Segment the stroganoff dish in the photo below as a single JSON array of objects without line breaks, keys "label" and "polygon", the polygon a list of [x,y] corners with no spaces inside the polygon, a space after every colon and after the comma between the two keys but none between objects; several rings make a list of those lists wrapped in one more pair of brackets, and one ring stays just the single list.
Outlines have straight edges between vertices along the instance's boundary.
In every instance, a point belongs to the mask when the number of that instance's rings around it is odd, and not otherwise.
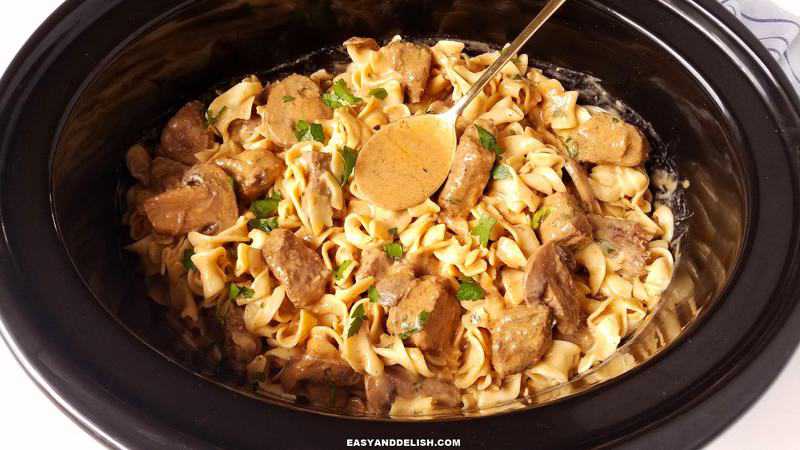
[{"label": "stroganoff dish", "polygon": [[292,74],[266,85],[255,76],[248,77],[205,105],[196,101],[183,106],[165,127],[157,145],[135,145],[127,153],[127,167],[137,182],[128,192],[125,218],[133,243],[126,248],[140,257],[149,298],[162,305],[183,346],[209,367],[224,367],[258,391],[350,413],[401,416],[428,415],[444,410],[487,411],[568,381],[607,359],[657,305],[672,276],[674,259],[669,246],[675,228],[671,208],[654,200],[645,166],[649,144],[641,132],[612,112],[577,104],[578,94],[529,66],[526,54],[514,58],[457,120],[458,146],[446,181],[436,194],[419,205],[401,211],[385,210],[364,200],[353,174],[361,149],[375,129],[409,115],[446,111],[499,55],[495,52],[469,56],[460,42],[440,41],[431,47],[396,38],[382,47],[369,38],[353,38],[343,43],[352,61],[343,73]]}]

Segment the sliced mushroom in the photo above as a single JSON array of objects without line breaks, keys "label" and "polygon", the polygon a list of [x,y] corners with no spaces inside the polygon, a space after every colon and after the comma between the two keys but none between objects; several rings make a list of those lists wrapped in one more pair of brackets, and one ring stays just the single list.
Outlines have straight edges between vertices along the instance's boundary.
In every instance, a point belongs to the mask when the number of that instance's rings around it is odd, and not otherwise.
[{"label": "sliced mushroom", "polygon": [[332,118],[332,110],[322,102],[320,88],[314,81],[307,77],[293,74],[270,86],[267,102],[267,116],[266,120],[268,129],[273,141],[284,148],[290,146],[298,141],[295,135],[295,126],[297,121],[302,120],[310,122]]},{"label": "sliced mushroom", "polygon": [[415,103],[420,101],[424,92],[430,74],[432,59],[431,51],[425,46],[405,41],[394,41],[379,50],[389,62],[394,70],[401,76],[401,82],[405,88],[411,102]]},{"label": "sliced mushroom", "polygon": [[126,155],[126,163],[129,173],[141,184],[147,186],[150,182],[150,172],[151,158],[149,152],[141,145],[135,145],[129,149]]},{"label": "sliced mushroom", "polygon": [[263,196],[267,192],[277,179],[281,177],[286,167],[282,159],[275,156],[272,152],[265,150],[247,150],[229,158],[221,158],[214,161],[216,165],[222,168],[234,178],[238,189],[242,196],[250,201]]},{"label": "sliced mushroom", "polygon": [[384,373],[378,376],[367,376],[364,380],[364,387],[369,411],[375,414],[384,414],[389,412],[396,397],[402,397],[408,399],[414,399],[422,397],[431,397],[435,406],[445,407],[455,407],[459,405],[460,398],[458,389],[451,383],[433,378],[421,378],[417,376],[400,366],[390,366],[385,368]]},{"label": "sliced mushroom", "polygon": [[591,187],[586,170],[581,163],[573,159],[567,159],[565,163],[565,167],[581,200],[588,211],[595,212],[600,212],[600,207]]},{"label": "sliced mushroom", "polygon": [[204,118],[205,109],[202,103],[195,101],[187,104],[178,111],[175,116],[171,118],[162,132],[160,144],[156,154],[190,165],[197,163],[195,153],[208,149],[214,144],[214,137]]},{"label": "sliced mushroom", "polygon": [[552,241],[541,246],[529,259],[524,280],[524,297],[527,304],[545,303],[552,309],[557,321],[559,331],[566,334],[571,334],[577,331],[580,323],[581,315],[581,310],[574,283],[567,264],[567,253],[558,245]]},{"label": "sliced mushroom", "polygon": [[600,247],[607,256],[612,268],[625,276],[635,278],[640,276],[644,273],[647,256],[647,244],[652,237],[641,225],[632,221],[590,214],[589,219],[593,227],[595,240],[599,242]]},{"label": "sliced mushroom", "polygon": [[150,164],[150,176],[149,176],[151,188],[158,193],[177,187],[181,185],[184,174],[189,170],[190,166],[184,164],[165,157],[155,157]]},{"label": "sliced mushroom", "polygon": [[222,169],[210,164],[199,164],[187,171],[183,177],[181,186],[169,190],[145,201],[144,208],[147,216],[154,229],[159,233],[173,236],[187,233],[191,231],[198,231],[208,234],[214,234],[233,225],[238,215],[237,203],[231,180]]}]

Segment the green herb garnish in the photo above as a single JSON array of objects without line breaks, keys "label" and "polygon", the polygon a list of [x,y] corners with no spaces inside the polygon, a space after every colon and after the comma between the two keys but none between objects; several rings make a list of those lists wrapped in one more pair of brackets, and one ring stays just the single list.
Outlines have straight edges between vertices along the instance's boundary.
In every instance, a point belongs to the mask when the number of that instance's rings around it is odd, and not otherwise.
[{"label": "green herb garnish", "polygon": [[278,219],[277,217],[271,217],[267,218],[259,218],[248,221],[248,226],[252,229],[257,229],[266,232],[270,232],[275,229],[279,228]]},{"label": "green herb garnish", "polygon": [[341,184],[343,185],[347,183],[353,172],[357,160],[358,154],[356,150],[351,148],[347,146],[345,146],[338,150],[344,161],[344,165],[343,170]]},{"label": "green herb garnish", "polygon": [[334,279],[337,281],[341,281],[343,278],[345,273],[349,267],[353,264],[353,260],[347,260],[343,262],[342,263],[342,264],[337,267],[334,272]]},{"label": "green herb garnish", "polygon": [[389,257],[397,260],[403,257],[404,250],[401,244],[397,242],[392,242],[384,246],[384,250]]},{"label": "green herb garnish", "polygon": [[261,200],[257,200],[252,203],[250,210],[260,219],[268,218],[276,213],[280,202],[282,199],[281,193],[275,190],[271,196]]},{"label": "green herb garnish", "polygon": [[497,220],[492,217],[487,215],[483,215],[475,226],[471,231],[471,235],[479,237],[478,238],[481,246],[486,247],[488,244],[493,228],[496,224]]},{"label": "green herb garnish", "polygon": [[378,303],[380,296],[378,291],[376,287],[373,284],[368,290],[368,297],[370,302],[373,303]]},{"label": "green herb garnish", "polygon": [[465,301],[471,301],[480,300],[485,298],[485,292],[481,286],[471,277],[463,277],[460,281],[458,290],[456,294],[458,300]]},{"label": "green herb garnish", "polygon": [[480,144],[485,148],[494,152],[499,155],[505,151],[498,144],[494,135],[493,135],[485,129],[477,125],[475,125],[477,129],[479,137]]},{"label": "green herb garnish", "polygon": [[283,102],[286,103],[291,102],[295,100],[295,97],[288,95],[286,95],[282,97]]},{"label": "green herb garnish", "polygon": [[388,230],[388,231],[393,238],[396,238],[398,235],[398,229],[397,227],[393,227]]},{"label": "green herb garnish", "polygon": [[310,123],[304,120],[298,120],[295,125],[295,135],[298,141],[311,141],[324,142],[324,134],[322,126],[316,123]]},{"label": "green herb garnish", "polygon": [[552,208],[546,207],[542,207],[537,210],[532,216],[531,221],[531,227],[534,229],[538,229],[544,221],[552,212]]},{"label": "green herb garnish", "polygon": [[227,109],[227,106],[224,106],[216,113],[210,110],[206,110],[205,115],[205,122],[207,127],[211,127],[215,126],[218,120],[224,113]]},{"label": "green herb garnish", "polygon": [[253,289],[243,286],[239,286],[233,283],[229,284],[229,299],[234,300],[240,296],[244,298],[252,298],[255,293]]},{"label": "green herb garnish", "polygon": [[351,312],[350,319],[350,323],[348,327],[347,334],[348,338],[353,336],[357,334],[360,329],[363,322],[366,317],[363,303],[361,303]]},{"label": "green herb garnish", "polygon": [[183,253],[182,264],[187,271],[192,270],[198,270],[194,264],[191,259],[192,256],[194,256],[195,252],[193,249],[185,249]]},{"label": "green herb garnish", "polygon": [[492,170],[492,178],[495,180],[502,180],[510,178],[512,175],[509,166],[501,164],[499,164]]},{"label": "green herb garnish", "polygon": [[571,137],[567,137],[563,142],[564,142],[565,147],[568,154],[571,158],[576,158],[578,155],[578,148],[577,144],[573,141]]},{"label": "green herb garnish", "polygon": [[333,109],[344,107],[354,106],[362,102],[362,99],[353,95],[344,80],[340,79],[333,84],[332,91],[323,95],[323,102],[329,107]]},{"label": "green herb garnish", "polygon": [[[430,317],[430,311],[421,311],[418,316],[415,326],[403,332],[399,335],[401,339],[405,340],[412,335],[423,330],[425,325]],[[407,329],[408,325],[405,322],[402,326]]]},{"label": "green herb garnish", "polygon": [[388,92],[383,88],[374,88],[369,91],[369,95],[372,96],[381,100],[385,99],[388,95]]},{"label": "green herb garnish", "polygon": [[598,243],[604,253],[608,255],[613,255],[616,251],[615,247],[609,241],[605,240],[599,240]]}]

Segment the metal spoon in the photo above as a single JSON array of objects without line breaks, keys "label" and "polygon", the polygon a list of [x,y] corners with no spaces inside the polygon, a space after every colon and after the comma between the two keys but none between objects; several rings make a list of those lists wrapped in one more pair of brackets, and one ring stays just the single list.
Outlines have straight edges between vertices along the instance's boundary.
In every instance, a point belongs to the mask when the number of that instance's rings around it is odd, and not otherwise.
[{"label": "metal spoon", "polygon": [[421,204],[439,189],[449,174],[456,148],[456,120],[465,108],[482,92],[484,88],[531,37],[567,0],[550,0],[510,45],[503,49],[498,58],[484,72],[465,95],[460,98],[447,112],[440,114],[427,114],[408,117],[384,126],[369,139],[359,153],[355,169],[354,180],[361,195],[368,201],[385,209],[402,210]]}]

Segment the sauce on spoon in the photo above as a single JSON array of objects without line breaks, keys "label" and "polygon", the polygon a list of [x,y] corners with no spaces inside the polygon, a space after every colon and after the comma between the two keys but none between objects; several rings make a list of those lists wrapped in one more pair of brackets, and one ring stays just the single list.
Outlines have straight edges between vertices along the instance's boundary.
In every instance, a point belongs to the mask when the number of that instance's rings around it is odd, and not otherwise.
[{"label": "sauce on spoon", "polygon": [[450,110],[442,114],[427,114],[408,117],[384,126],[369,139],[359,153],[355,169],[354,180],[364,199],[380,207],[391,210],[402,210],[421,204],[438,190],[447,178],[453,161],[457,143],[455,124],[458,116],[541,26],[567,0],[550,0],[540,12],[526,27],[514,41],[505,48],[494,62],[471,87],[469,91],[456,102]]}]

